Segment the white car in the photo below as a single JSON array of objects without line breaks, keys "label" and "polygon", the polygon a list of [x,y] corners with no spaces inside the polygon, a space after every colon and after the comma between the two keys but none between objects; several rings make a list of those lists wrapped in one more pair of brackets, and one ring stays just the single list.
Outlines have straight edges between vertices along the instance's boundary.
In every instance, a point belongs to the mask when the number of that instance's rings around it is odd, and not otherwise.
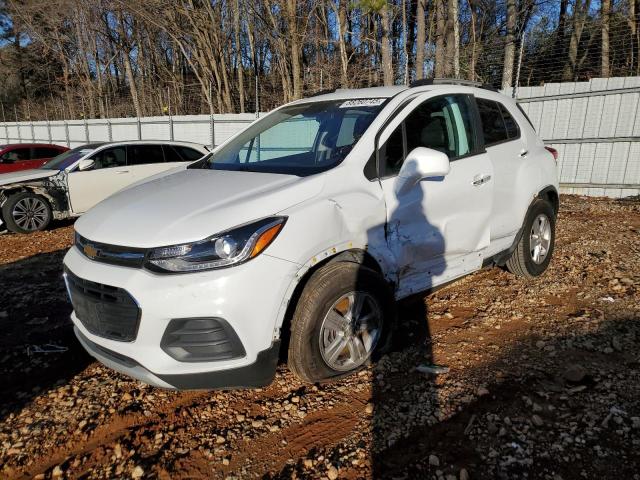
[{"label": "white car", "polygon": [[186,142],[148,141],[127,141],[129,142],[93,143],[84,145],[62,153],[36,169],[0,174],[0,203],[1,213],[0,226],[4,222],[9,230],[20,233],[29,233],[45,229],[52,220],[78,216],[113,193],[153,175],[186,165],[210,152],[205,146]]},{"label": "white car", "polygon": [[281,347],[288,349],[288,366],[305,382],[323,381],[355,371],[369,361],[394,322],[394,301],[445,283],[489,265],[505,265],[518,276],[533,277],[545,271],[553,254],[555,221],[558,208],[557,162],[514,101],[492,90],[460,84],[420,82],[417,86],[343,90],[290,103],[263,117],[187,169],[121,192],[99,204],[75,224],[76,240],[64,259],[66,281],[74,310],[72,318],[79,341],[97,359],[116,370],[153,385],[180,390],[262,386],[272,382]]}]

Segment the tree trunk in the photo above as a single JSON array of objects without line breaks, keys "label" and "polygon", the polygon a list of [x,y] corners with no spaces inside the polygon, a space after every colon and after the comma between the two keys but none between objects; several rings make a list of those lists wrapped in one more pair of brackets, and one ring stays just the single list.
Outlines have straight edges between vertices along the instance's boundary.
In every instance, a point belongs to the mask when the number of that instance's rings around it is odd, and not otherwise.
[{"label": "tree trunk", "polygon": [[402,16],[402,36],[404,40],[403,42],[404,72],[404,81],[405,85],[408,85],[410,81],[409,70],[408,35],[408,28],[407,9],[406,0],[401,0]]},{"label": "tree trunk", "polygon": [[446,75],[445,58],[445,31],[446,25],[444,0],[435,0],[436,6],[436,34],[435,57],[435,70],[434,74],[435,78],[441,78]]},{"label": "tree trunk", "polygon": [[334,0],[330,3],[335,12],[337,24],[338,46],[341,70],[340,69],[341,79],[341,85],[344,89],[349,87],[348,69],[348,59],[346,42],[347,26],[347,0],[341,0],[339,6],[336,7]]},{"label": "tree trunk", "polygon": [[610,22],[611,0],[601,0],[601,22],[602,20],[601,33],[602,37],[601,42],[601,76],[605,78],[609,77],[610,73],[609,56],[609,30]]},{"label": "tree trunk", "polygon": [[140,107],[137,88],[130,57],[131,49],[129,45],[125,45],[124,42],[128,42],[128,38],[124,26],[124,20],[120,12],[118,15],[118,23],[120,38],[124,45],[120,45],[123,49],[123,58],[126,78],[129,84],[129,88],[136,115],[138,117],[143,116]]},{"label": "tree trunk", "polygon": [[303,88],[301,61],[301,50],[299,34],[299,28],[297,14],[297,0],[287,0],[286,4],[287,12],[288,25],[291,41],[290,49],[291,63],[291,72],[293,79],[293,99],[297,99],[302,98]]},{"label": "tree trunk", "polygon": [[389,5],[385,1],[385,4],[381,10],[382,36],[382,41],[381,50],[384,86],[390,86],[395,84],[394,79],[392,55],[390,40],[390,32],[391,28],[390,21]]},{"label": "tree trunk", "polygon": [[555,44],[553,53],[554,57],[554,63],[561,66],[565,60],[565,52],[567,47],[565,39],[566,37],[566,21],[568,4],[568,0],[561,0],[559,10],[558,25],[556,33]]},{"label": "tree trunk", "polygon": [[517,17],[516,0],[507,0],[507,31],[505,40],[504,57],[502,80],[502,89],[504,90],[513,86],[513,71],[515,56],[515,34]]},{"label": "tree trunk", "polygon": [[244,81],[242,55],[242,46],[240,42],[240,35],[241,31],[240,24],[240,9],[239,0],[234,0],[234,13],[233,11],[234,19],[235,47],[236,64],[238,84],[240,113],[245,113],[245,98]]},{"label": "tree trunk", "polygon": [[450,22],[453,23],[452,34],[453,46],[452,50],[453,56],[453,74],[455,78],[460,78],[460,39],[459,16],[459,7],[458,0],[450,0],[450,9],[449,11],[451,18]]},{"label": "tree trunk", "polygon": [[425,0],[417,0],[416,21],[416,38],[415,77],[417,80],[424,78],[425,49],[426,37],[425,12]]},{"label": "tree trunk", "polygon": [[585,24],[590,5],[591,0],[580,0],[576,0],[576,3],[574,7],[572,26],[572,31],[567,56],[563,73],[562,81],[574,81],[576,77],[576,70],[579,44]]},{"label": "tree trunk", "polygon": [[477,16],[475,0],[469,0],[469,4],[471,19],[470,30],[471,53],[469,67],[469,71],[468,76],[469,80],[475,81],[476,76],[475,72],[477,60],[477,53],[476,49],[477,37]]}]

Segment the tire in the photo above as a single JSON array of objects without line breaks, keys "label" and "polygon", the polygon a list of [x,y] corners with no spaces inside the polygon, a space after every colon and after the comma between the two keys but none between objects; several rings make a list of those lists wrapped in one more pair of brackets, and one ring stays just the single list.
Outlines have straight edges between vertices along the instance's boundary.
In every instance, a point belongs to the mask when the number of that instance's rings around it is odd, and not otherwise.
[{"label": "tire", "polygon": [[[394,318],[395,306],[393,296],[388,286],[378,273],[357,263],[349,262],[337,262],[327,264],[312,275],[305,287],[296,306],[291,323],[291,333],[288,354],[288,364],[291,371],[302,380],[309,383],[322,382],[352,374],[368,364],[383,345]],[[356,310],[349,307],[359,303],[363,306],[355,321],[349,322],[349,313]],[[362,324],[358,319],[366,321]]]},{"label": "tire", "polygon": [[506,263],[507,269],[514,274],[526,278],[533,278],[539,276],[546,270],[553,255],[555,239],[555,212],[551,204],[543,199],[536,199],[530,209],[524,223],[522,235],[515,249]]},{"label": "tire", "polygon": [[48,201],[43,197],[31,192],[22,192],[10,196],[2,207],[2,215],[8,229],[12,232],[26,234],[44,230],[50,224],[52,217],[51,207]]}]

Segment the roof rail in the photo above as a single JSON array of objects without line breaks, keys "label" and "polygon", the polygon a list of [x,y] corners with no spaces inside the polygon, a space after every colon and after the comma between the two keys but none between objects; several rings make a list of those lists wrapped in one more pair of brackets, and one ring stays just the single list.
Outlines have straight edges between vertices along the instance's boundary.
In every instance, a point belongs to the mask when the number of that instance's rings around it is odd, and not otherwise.
[{"label": "roof rail", "polygon": [[480,82],[469,80],[464,79],[446,78],[433,78],[431,79],[421,79],[410,83],[409,87],[412,88],[420,86],[435,85],[460,85],[473,87],[487,89],[487,90],[498,91],[490,85],[484,84]]},{"label": "roof rail", "polygon": [[324,89],[316,92],[307,96],[306,98],[309,98],[322,95],[336,92],[337,89],[335,88],[332,88],[328,89]]}]

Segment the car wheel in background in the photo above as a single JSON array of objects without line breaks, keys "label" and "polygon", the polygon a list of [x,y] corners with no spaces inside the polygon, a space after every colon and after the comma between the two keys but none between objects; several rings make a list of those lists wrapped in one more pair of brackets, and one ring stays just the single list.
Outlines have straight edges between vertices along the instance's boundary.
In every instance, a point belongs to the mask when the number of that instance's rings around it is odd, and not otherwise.
[{"label": "car wheel in background", "polygon": [[377,272],[354,262],[337,262],[326,265],[313,274],[306,285],[296,307],[292,321],[288,357],[289,368],[301,379],[308,382],[319,382],[353,373],[368,363],[383,343],[393,319],[394,305],[393,297],[387,285]]},{"label": "car wheel in background", "polygon": [[43,230],[48,226],[52,218],[52,212],[48,201],[42,196],[29,192],[22,192],[10,196],[5,203],[2,208],[3,217],[8,229],[16,233],[21,233],[25,234]]},{"label": "car wheel in background", "polygon": [[547,200],[537,199],[530,209],[526,218],[522,235],[514,251],[506,264],[508,270],[512,273],[525,278],[532,278],[540,275],[547,269],[553,253],[555,237],[555,212],[552,206]]}]

